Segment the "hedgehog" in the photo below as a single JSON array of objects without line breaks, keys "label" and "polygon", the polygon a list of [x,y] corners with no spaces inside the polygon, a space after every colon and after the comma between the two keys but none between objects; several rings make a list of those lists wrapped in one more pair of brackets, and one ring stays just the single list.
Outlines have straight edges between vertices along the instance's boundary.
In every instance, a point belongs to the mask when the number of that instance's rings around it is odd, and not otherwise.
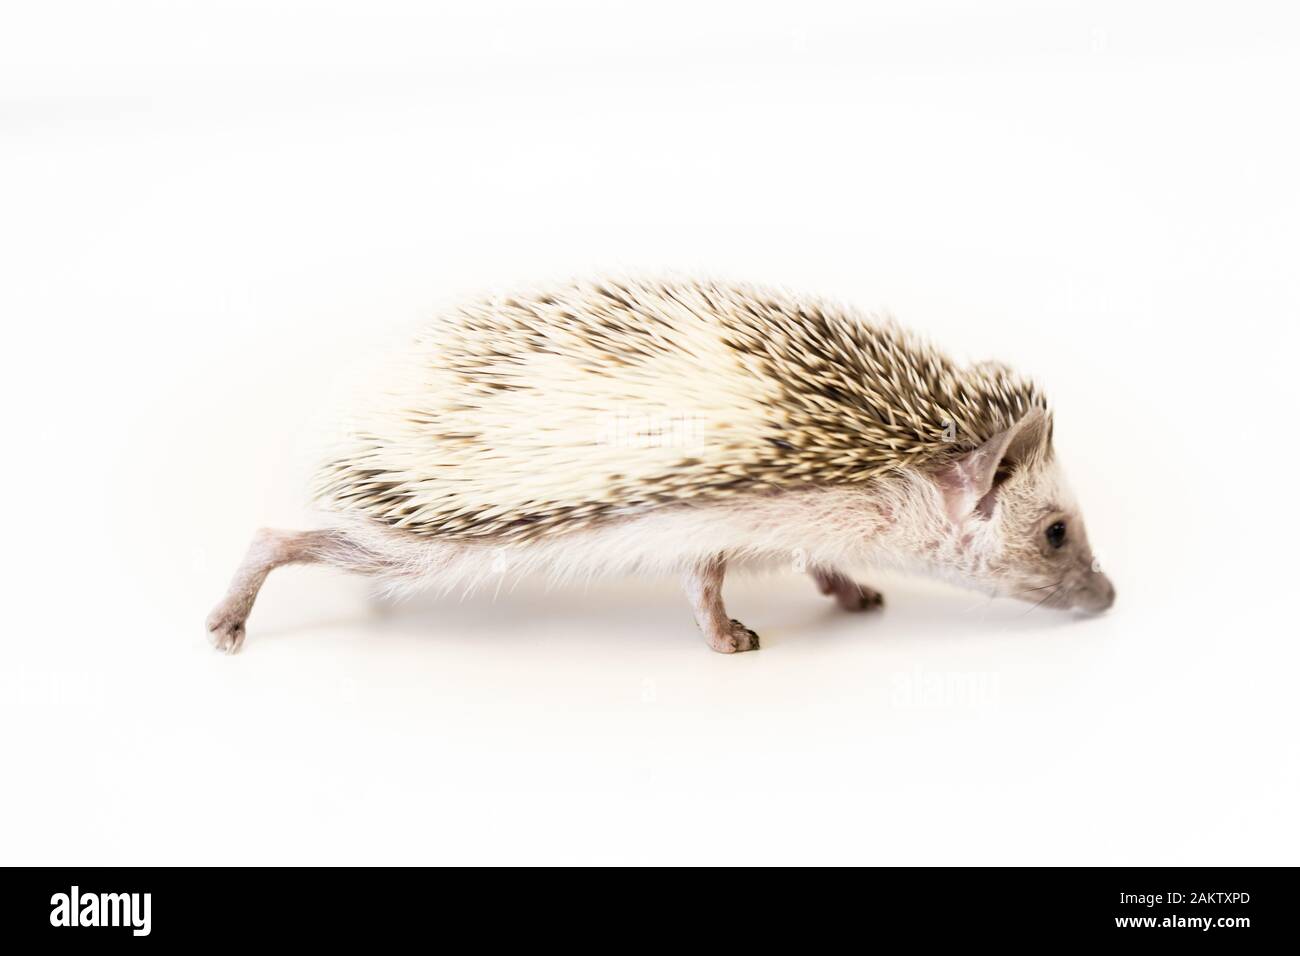
[{"label": "hedgehog", "polygon": [[727,570],[784,567],[808,572],[820,591],[851,612],[881,608],[882,595],[849,575],[851,567],[886,567],[924,573],[988,593],[1057,608],[1099,613],[1112,605],[1115,590],[1093,557],[1082,518],[1053,452],[1052,413],[1037,386],[999,362],[960,365],[886,316],[769,288],[699,279],[617,279],[568,282],[517,294],[483,297],[440,315],[385,365],[380,383],[359,399],[320,460],[312,491],[324,519],[315,531],[258,530],[228,592],[206,621],[211,642],[220,650],[238,651],[256,595],[271,569],[287,564],[322,563],[373,577],[391,591],[470,589],[515,573],[542,572],[558,582],[616,574],[678,574],[708,648],[724,653],[755,650],[760,638],[725,610],[721,588]]}]

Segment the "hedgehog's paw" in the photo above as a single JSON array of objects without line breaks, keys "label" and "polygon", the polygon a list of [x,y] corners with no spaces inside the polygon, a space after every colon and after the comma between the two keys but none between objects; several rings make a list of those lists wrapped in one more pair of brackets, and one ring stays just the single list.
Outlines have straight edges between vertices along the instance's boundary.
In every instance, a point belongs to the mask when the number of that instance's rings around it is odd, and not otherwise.
[{"label": "hedgehog's paw", "polygon": [[841,609],[852,612],[856,612],[877,609],[883,606],[884,600],[881,593],[869,587],[857,583],[840,573],[816,568],[813,572],[813,577],[821,593],[832,597]]},{"label": "hedgehog's paw", "polygon": [[708,642],[711,649],[720,653],[735,653],[759,649],[759,637],[755,632],[736,620],[732,619],[728,623],[728,628],[719,635],[708,635]]},{"label": "hedgehog's paw", "polygon": [[233,654],[239,650],[245,640],[245,615],[222,606],[214,610],[206,622],[208,637],[214,648],[220,651]]},{"label": "hedgehog's paw", "polygon": [[880,609],[884,603],[883,594],[865,585],[852,584],[851,587],[839,590],[834,595],[837,605],[845,611],[856,612]]}]

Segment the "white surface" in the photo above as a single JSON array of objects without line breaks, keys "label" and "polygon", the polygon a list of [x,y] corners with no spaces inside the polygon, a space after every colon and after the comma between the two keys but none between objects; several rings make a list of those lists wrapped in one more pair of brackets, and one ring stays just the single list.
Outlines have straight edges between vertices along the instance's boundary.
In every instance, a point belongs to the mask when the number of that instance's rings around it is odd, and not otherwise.
[{"label": "white surface", "polygon": [[[1294,367],[1300,306],[1296,23],[1284,5],[872,5],[666,5],[462,6],[434,14],[401,4],[43,4],[9,11],[0,39],[0,308],[5,330],[6,653],[0,674],[1,861],[9,863],[493,862],[1298,863],[1297,857]],[[764,636],[764,650],[731,658],[707,652],[671,582],[632,582],[547,594],[528,581],[498,596],[375,609],[362,582],[312,568],[273,574],[238,658],[210,652],[200,626],[258,524],[300,525],[307,426],[348,361],[454,298],[487,286],[608,269],[663,267],[785,284],[891,310],[964,357],[1000,357],[1038,376],[1057,406],[1057,440],[1120,598],[1110,616],[1086,621],[907,580],[889,582],[882,616],[841,617],[798,575],[728,582],[729,608]]]}]

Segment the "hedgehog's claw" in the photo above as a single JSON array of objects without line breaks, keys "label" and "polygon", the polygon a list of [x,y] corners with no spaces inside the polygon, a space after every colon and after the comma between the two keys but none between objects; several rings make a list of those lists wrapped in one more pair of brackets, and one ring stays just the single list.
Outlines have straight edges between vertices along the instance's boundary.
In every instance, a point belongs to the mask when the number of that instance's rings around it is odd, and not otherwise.
[{"label": "hedgehog's claw", "polygon": [[714,645],[714,649],[724,653],[734,653],[760,649],[759,637],[756,632],[734,619],[729,619],[730,631],[728,638],[721,646]]}]

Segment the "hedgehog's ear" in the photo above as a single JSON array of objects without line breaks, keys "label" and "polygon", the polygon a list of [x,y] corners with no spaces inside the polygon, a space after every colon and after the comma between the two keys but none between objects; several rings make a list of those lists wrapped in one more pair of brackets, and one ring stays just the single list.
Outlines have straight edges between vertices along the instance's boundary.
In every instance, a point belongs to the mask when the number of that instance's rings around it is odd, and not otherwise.
[{"label": "hedgehog's ear", "polygon": [[1036,407],[1030,409],[1012,426],[989,439],[981,445],[942,467],[935,475],[935,480],[943,496],[946,513],[955,524],[973,513],[986,519],[991,516],[998,489],[1016,468],[1031,466],[1048,458],[1050,451],[1051,423],[1044,411]]}]

